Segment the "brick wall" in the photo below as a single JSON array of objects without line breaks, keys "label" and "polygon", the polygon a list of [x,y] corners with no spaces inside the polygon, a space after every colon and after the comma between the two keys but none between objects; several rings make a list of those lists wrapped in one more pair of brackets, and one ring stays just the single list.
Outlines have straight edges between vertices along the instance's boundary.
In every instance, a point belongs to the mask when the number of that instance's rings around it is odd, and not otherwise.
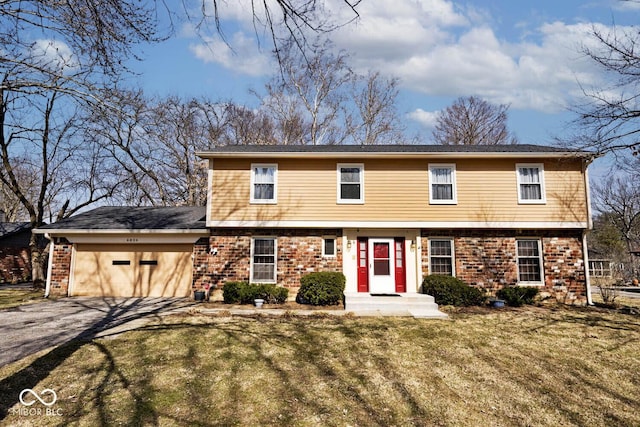
[{"label": "brick wall", "polygon": [[476,230],[450,230],[444,235],[441,230],[422,230],[422,249],[423,275],[429,275],[428,237],[439,237],[446,236],[454,239],[455,262],[456,277],[469,284],[483,288],[494,294],[498,290],[506,286],[512,286],[518,284],[518,276],[516,256],[516,238],[540,238],[542,243],[544,284],[540,290],[543,296],[550,296],[568,304],[586,304],[586,285],[585,270],[582,247],[582,236],[580,231],[528,231],[522,234],[515,231],[491,230],[484,231]]},{"label": "brick wall", "polygon": [[[226,281],[250,281],[250,262],[251,240],[253,236],[268,237],[277,237],[277,284],[296,292],[300,284],[301,275],[316,271],[342,271],[341,230],[280,229],[264,230],[245,230],[228,229],[214,231],[208,240],[202,239],[194,246],[194,289],[202,288],[203,284],[209,283],[222,287]],[[321,256],[324,236],[336,238],[336,257]]]},{"label": "brick wall", "polygon": [[65,239],[61,239],[53,245],[53,265],[51,273],[51,280],[50,295],[55,296],[67,296],[68,292],[69,280],[71,270],[71,264],[72,244]]},{"label": "brick wall", "polygon": [[0,251],[0,283],[6,282],[13,283],[28,280],[31,276],[31,270],[30,253],[28,248],[2,248]]}]

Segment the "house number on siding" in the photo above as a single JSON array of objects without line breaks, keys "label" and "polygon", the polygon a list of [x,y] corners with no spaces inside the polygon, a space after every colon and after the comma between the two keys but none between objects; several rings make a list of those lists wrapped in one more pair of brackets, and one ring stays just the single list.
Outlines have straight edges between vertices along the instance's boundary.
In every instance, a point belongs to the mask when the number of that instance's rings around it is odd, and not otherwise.
[{"label": "house number on siding", "polygon": [[138,242],[138,238],[126,238],[126,242],[129,243],[134,243]]}]

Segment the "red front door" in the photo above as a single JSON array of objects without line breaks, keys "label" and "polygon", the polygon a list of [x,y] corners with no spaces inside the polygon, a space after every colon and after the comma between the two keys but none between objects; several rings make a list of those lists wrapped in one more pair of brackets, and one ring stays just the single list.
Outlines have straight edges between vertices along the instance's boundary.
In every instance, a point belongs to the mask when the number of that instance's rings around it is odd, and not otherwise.
[{"label": "red front door", "polygon": [[[401,292],[406,292],[406,272],[405,239],[402,237],[397,237],[393,239],[378,239],[379,241],[374,242],[372,251],[369,247],[370,242],[368,238],[358,238],[357,254],[358,270],[358,292],[370,292],[371,279],[377,280],[390,275],[393,282],[390,291]],[[393,265],[393,271],[389,271],[388,265]],[[390,240],[391,245],[381,240]],[[391,259],[391,248],[393,248],[393,258]]]}]

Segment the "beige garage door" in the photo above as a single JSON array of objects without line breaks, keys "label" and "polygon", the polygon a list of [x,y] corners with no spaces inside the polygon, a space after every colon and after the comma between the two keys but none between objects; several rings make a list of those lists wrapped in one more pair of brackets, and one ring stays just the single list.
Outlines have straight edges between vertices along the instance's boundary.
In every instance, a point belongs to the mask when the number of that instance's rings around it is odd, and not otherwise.
[{"label": "beige garage door", "polygon": [[100,296],[137,297],[141,296],[160,297],[185,297],[191,294],[192,270],[191,256],[194,245],[187,244],[165,245],[131,245],[79,244],[76,249],[74,268],[73,282],[70,294],[74,296]]}]

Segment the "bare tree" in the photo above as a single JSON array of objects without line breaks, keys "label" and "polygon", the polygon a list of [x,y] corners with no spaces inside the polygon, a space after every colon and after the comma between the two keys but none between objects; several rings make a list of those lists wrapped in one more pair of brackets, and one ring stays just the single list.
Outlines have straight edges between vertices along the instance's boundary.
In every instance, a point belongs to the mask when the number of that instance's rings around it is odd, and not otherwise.
[{"label": "bare tree", "polygon": [[343,108],[346,98],[345,89],[353,77],[353,73],[346,63],[347,56],[343,51],[333,55],[329,41],[317,41],[313,44],[310,55],[305,55],[297,49],[294,41],[290,40],[279,52],[282,73],[266,85],[267,97],[264,101],[266,108],[278,112],[281,123],[280,129],[290,129],[292,123],[300,123],[302,131],[290,132],[290,135],[298,135],[300,139],[292,142],[305,145],[338,144],[343,142],[347,135],[341,124],[345,110]]},{"label": "bare tree", "polygon": [[[260,40],[263,33],[267,33],[271,40],[278,63],[282,63],[281,52],[286,55],[291,43],[303,54],[311,44],[309,42],[309,34],[315,35],[330,32],[355,20],[359,17],[357,9],[362,0],[342,0],[333,5],[338,9],[347,8],[347,18],[342,22],[336,22],[333,18],[331,12],[324,8],[324,0],[304,0],[300,1],[288,0],[275,0],[271,2],[260,0],[244,0],[252,12],[252,18],[257,40]],[[221,23],[221,15],[226,2],[219,0],[201,0],[199,9],[192,12],[190,8],[183,3],[188,19],[195,24],[196,29],[201,30],[207,27],[209,22],[213,21],[217,33],[226,40]]]},{"label": "bare tree", "polygon": [[280,53],[281,72],[265,85],[266,96],[255,93],[263,102],[261,110],[271,118],[274,126],[276,139],[282,144],[306,144],[311,145],[352,143],[359,144],[386,144],[404,141],[404,128],[397,112],[398,80],[394,78],[385,78],[378,72],[373,71],[365,75],[356,74],[348,65],[348,55],[343,51],[336,52],[330,41],[318,41],[313,44],[312,52],[305,55],[291,42]]},{"label": "bare tree", "polygon": [[630,254],[640,243],[640,189],[634,179],[634,175],[629,174],[622,176],[611,176],[600,183],[592,184],[594,207],[599,216],[600,225],[603,230],[606,225],[614,228],[624,243],[627,258],[632,266],[630,274],[638,274],[637,266]]},{"label": "bare tree", "polygon": [[507,114],[509,106],[504,104],[496,105],[475,96],[457,98],[452,105],[446,108],[438,115],[435,128],[432,133],[433,138],[436,143],[444,145],[480,145],[513,144],[517,143],[517,138],[508,131],[507,124]]},{"label": "bare tree", "polygon": [[404,139],[404,128],[397,111],[398,79],[394,78],[384,79],[379,72],[369,72],[368,75],[355,77],[352,92],[352,98],[356,108],[356,114],[352,115],[353,119],[351,135],[356,144],[367,145],[401,143]]},{"label": "bare tree", "polygon": [[582,51],[601,68],[605,75],[605,81],[611,82],[610,86],[598,88],[582,88],[589,101],[572,109],[579,115],[573,123],[578,132],[572,145],[585,149],[592,149],[600,153],[631,153],[637,156],[640,152],[640,93],[638,86],[640,75],[640,32],[638,26],[627,29],[614,27],[610,30],[604,30],[594,25],[591,32],[597,43],[592,47],[585,46]]}]

